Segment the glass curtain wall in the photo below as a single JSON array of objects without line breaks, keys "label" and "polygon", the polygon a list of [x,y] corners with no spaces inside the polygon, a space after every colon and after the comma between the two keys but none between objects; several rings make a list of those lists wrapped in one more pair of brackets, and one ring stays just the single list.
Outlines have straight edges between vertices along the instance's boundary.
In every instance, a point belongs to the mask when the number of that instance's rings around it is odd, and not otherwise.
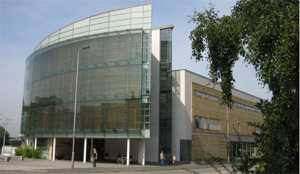
[{"label": "glass curtain wall", "polygon": [[172,84],[172,78],[171,74],[172,66],[172,28],[166,28],[168,29],[163,29],[160,31],[161,45],[161,53],[160,76],[160,110],[159,139],[159,149],[164,151],[164,153],[169,154],[173,153],[172,152],[172,143],[171,145],[172,139]]},{"label": "glass curtain wall", "polygon": [[[76,75],[77,55],[79,49],[89,44],[90,48],[79,52],[80,60],[79,65],[76,120],[76,137],[123,138],[149,138],[150,136],[151,83],[150,79],[151,71],[151,4],[141,5],[110,12],[109,16],[128,13],[130,17],[136,17],[137,14],[144,14],[145,10],[150,12],[150,21],[147,13],[146,23],[150,23],[150,30],[142,27],[145,23],[143,15],[136,19],[129,18],[129,20],[136,20],[142,18],[141,22],[140,29],[121,30],[89,35],[51,44],[46,47],[41,46],[26,60],[26,67],[22,119],[21,132],[28,137],[72,137],[74,111],[75,79]],[[118,19],[121,26],[124,19]],[[91,19],[96,19],[94,15]],[[116,22],[112,25],[116,27]],[[124,29],[120,27],[117,29]]]}]

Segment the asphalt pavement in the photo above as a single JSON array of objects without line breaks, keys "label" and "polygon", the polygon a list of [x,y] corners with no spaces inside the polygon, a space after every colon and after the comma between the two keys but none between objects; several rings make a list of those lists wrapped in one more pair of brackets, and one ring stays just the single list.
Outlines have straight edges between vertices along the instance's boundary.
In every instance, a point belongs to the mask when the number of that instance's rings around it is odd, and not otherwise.
[{"label": "asphalt pavement", "polygon": [[172,166],[167,165],[161,166],[154,164],[147,164],[144,166],[137,164],[130,164],[129,166],[120,164],[112,163],[104,163],[98,162],[97,167],[93,168],[91,162],[84,163],[79,161],[75,161],[74,165],[74,169],[71,168],[73,162],[64,160],[58,160],[54,161],[43,159],[25,159],[22,161],[15,159],[6,162],[3,160],[0,161],[0,174],[14,174],[45,173],[82,173],[89,173],[87,174],[99,173],[112,174],[110,173],[129,174],[139,174],[137,173],[146,174],[174,174],[172,173],[179,174],[211,174],[230,173],[228,170],[232,170],[229,165],[225,165],[227,170],[223,167],[220,165],[213,165],[217,168],[215,169],[209,165],[187,164],[180,164]]}]

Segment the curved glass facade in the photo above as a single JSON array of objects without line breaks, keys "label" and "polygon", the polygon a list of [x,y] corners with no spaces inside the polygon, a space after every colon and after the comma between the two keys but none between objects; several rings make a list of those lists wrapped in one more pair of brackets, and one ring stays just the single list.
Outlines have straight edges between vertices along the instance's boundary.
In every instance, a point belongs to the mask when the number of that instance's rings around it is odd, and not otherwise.
[{"label": "curved glass facade", "polygon": [[113,10],[106,12],[94,15],[70,24],[58,30],[47,37],[39,43],[35,50],[36,51],[45,47],[64,41],[81,37],[108,32],[120,31],[123,30],[142,29],[146,32],[151,32],[152,24],[152,4],[144,4],[142,5],[132,6],[130,7]]},{"label": "curved glass facade", "polygon": [[[50,35],[40,43],[26,61],[26,67],[21,132],[28,137],[72,137],[75,96],[77,56],[80,57],[79,65],[76,120],[76,137],[122,138],[150,138],[151,82],[151,4],[142,4],[98,14],[73,23],[62,28]],[[89,49],[79,49],[88,45]]]}]

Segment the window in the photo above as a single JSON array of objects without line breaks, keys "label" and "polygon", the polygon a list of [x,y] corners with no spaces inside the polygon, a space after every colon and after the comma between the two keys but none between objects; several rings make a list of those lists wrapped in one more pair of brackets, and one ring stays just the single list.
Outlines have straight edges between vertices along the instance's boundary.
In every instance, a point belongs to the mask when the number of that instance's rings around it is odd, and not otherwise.
[{"label": "window", "polygon": [[196,116],[194,118],[194,127],[198,129],[202,129],[215,130],[219,130],[219,122],[221,121],[214,119],[207,118]]},{"label": "window", "polygon": [[260,134],[262,131],[260,127],[255,127],[255,133]]},{"label": "window", "polygon": [[256,155],[254,149],[254,143],[252,142],[237,142],[231,141],[229,147],[230,145],[230,153],[231,157],[236,158],[241,157],[243,155],[250,156],[254,156]]},{"label": "window", "polygon": [[[200,92],[201,91],[194,90],[194,95],[197,96],[208,99],[216,101],[221,101],[221,99],[215,96],[208,94]],[[233,103],[233,107],[234,106],[245,109],[261,113],[261,111],[259,109],[248,106],[238,103]]]},{"label": "window", "polygon": [[208,119],[206,118],[201,118],[200,124],[200,128],[203,129],[208,129],[208,125],[207,127],[208,124],[207,123]]},{"label": "window", "polygon": [[194,119],[194,123],[195,127],[194,125],[195,128],[200,128],[200,117],[195,116]]},{"label": "window", "polygon": [[209,129],[212,130],[219,130],[219,122],[221,121],[214,119],[209,119]]}]

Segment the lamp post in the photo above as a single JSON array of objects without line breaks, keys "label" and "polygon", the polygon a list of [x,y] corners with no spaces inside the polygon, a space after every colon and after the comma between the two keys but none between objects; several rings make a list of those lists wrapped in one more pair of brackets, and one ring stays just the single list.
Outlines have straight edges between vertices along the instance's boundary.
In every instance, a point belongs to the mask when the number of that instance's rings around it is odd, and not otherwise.
[{"label": "lamp post", "polygon": [[80,54],[80,50],[82,50],[90,48],[90,46],[85,46],[83,47],[82,47],[78,49],[77,63],[76,76],[75,89],[75,93],[74,110],[73,130],[73,134],[72,151],[72,169],[74,169],[74,156],[75,140],[75,128],[76,118],[76,114],[77,98],[77,94],[78,78],[79,62]]},{"label": "lamp post", "polygon": [[230,154],[229,150],[230,146],[229,148],[229,120],[228,109],[228,105],[226,108],[227,123],[226,126],[227,124],[227,156],[228,154],[227,159],[228,165],[230,163],[230,159],[229,154],[230,156],[229,152]]}]

